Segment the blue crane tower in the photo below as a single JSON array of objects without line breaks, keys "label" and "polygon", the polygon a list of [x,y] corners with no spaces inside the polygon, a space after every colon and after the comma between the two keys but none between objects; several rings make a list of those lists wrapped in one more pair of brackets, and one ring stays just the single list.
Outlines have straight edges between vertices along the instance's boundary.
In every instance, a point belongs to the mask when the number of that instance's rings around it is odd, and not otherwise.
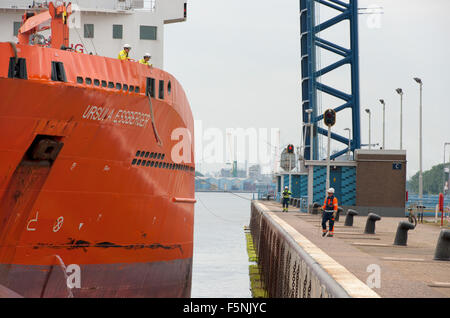
[{"label": "blue crane tower", "polygon": [[[351,151],[361,148],[359,80],[358,35],[358,0],[300,0],[301,59],[301,70],[302,104],[305,144],[303,157],[307,160],[318,160],[318,133],[327,136],[327,130],[320,127],[316,124],[323,119],[323,114],[318,114],[317,95],[318,91],[323,92],[342,100],[342,104],[331,107],[337,112],[350,108],[352,112],[352,140],[335,133],[331,133],[331,138],[345,144],[346,148],[332,155],[331,160],[348,152],[349,144]],[[350,65],[351,73],[351,93],[346,93],[340,90],[322,83],[318,80],[322,76],[337,69],[346,64]],[[349,20],[350,47],[346,48],[320,37],[319,33],[345,20]],[[339,60],[321,69],[317,69],[316,52],[319,47],[340,56]],[[337,11],[337,15],[316,25],[315,11],[316,3],[329,7]],[[309,121],[308,111],[310,109],[313,126],[312,132],[308,125]],[[313,154],[311,154],[310,134],[313,133]]]}]

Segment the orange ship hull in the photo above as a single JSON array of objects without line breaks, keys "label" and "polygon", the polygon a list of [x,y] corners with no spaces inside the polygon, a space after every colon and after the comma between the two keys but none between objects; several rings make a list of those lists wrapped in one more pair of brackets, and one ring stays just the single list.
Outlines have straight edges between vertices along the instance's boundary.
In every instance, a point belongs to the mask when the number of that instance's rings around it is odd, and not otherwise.
[{"label": "orange ship hull", "polygon": [[[185,93],[177,80],[165,72],[136,63],[46,48],[0,43],[0,285],[26,297],[190,297],[193,245],[194,191],[194,175],[193,118]],[[188,132],[189,139],[180,156],[191,160],[179,161],[179,145],[183,138],[172,133],[180,129]],[[73,279],[72,274],[78,274],[75,279],[80,285],[73,287],[68,282]],[[149,104],[148,94],[154,96]]]}]

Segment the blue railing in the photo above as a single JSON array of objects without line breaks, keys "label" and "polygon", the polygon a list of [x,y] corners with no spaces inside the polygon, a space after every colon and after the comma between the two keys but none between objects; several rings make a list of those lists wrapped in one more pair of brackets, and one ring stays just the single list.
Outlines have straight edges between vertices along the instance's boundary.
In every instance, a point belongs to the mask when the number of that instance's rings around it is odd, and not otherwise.
[{"label": "blue railing", "polygon": [[[437,204],[438,206],[439,202],[439,195],[423,195],[422,204],[423,202],[423,204],[427,210],[431,209],[434,211]],[[415,206],[419,204],[420,200],[418,194],[409,194],[408,196],[408,200],[406,203],[406,207],[408,207],[411,205]],[[450,196],[446,196],[445,198],[444,196],[444,206],[446,206],[450,205]]]}]

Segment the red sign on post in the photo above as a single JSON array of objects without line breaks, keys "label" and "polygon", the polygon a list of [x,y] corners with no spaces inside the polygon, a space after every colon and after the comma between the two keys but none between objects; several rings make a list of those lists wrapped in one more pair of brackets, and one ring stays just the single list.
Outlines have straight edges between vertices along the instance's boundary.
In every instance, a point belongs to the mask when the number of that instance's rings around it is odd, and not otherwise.
[{"label": "red sign on post", "polygon": [[441,228],[443,225],[443,218],[444,212],[443,214],[444,208],[444,196],[441,192],[439,195],[439,210],[441,213]]}]

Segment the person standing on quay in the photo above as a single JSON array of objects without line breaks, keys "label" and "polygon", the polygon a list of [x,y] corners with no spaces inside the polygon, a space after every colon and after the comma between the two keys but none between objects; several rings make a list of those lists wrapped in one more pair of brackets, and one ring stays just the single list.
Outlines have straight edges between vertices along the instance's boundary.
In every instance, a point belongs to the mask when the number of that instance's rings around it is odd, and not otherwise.
[{"label": "person standing on quay", "polygon": [[291,190],[290,192],[288,188],[287,185],[282,193],[283,202],[282,200],[283,208],[283,212],[288,212],[288,209],[290,197],[291,193],[292,195]]},{"label": "person standing on quay", "polygon": [[[323,211],[322,220],[322,226],[323,232],[322,236],[326,236],[328,232],[328,237],[333,237],[334,235],[334,223],[335,219],[338,209],[338,201],[334,194],[335,191],[334,188],[330,188],[327,192],[327,197],[325,198],[323,208],[322,206]],[[329,231],[327,231],[327,226],[326,222],[329,221]]]}]

